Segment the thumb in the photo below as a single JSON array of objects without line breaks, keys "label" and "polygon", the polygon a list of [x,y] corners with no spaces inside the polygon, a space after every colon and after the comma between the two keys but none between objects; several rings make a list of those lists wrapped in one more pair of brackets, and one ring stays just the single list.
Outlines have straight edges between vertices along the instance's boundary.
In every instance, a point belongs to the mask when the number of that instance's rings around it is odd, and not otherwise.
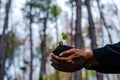
[{"label": "thumb", "polygon": [[71,49],[66,51],[65,51],[59,54],[61,55],[58,56],[63,57],[67,57],[75,53],[74,52],[75,49]]}]

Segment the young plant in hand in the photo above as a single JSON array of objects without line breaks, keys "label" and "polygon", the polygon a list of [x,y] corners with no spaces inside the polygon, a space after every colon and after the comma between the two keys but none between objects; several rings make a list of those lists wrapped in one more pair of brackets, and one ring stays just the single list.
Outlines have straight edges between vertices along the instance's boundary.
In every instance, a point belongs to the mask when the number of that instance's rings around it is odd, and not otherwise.
[{"label": "young plant in hand", "polygon": [[72,48],[71,46],[64,45],[63,40],[66,40],[68,39],[67,35],[64,33],[60,34],[62,35],[62,40],[60,41],[59,42],[59,46],[52,52],[56,55],[59,56],[60,53],[64,51],[68,50]]}]

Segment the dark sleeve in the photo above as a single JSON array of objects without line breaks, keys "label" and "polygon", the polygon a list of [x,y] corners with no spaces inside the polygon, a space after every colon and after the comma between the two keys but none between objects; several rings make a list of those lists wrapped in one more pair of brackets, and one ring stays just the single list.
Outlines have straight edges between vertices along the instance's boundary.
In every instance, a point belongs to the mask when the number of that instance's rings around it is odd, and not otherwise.
[{"label": "dark sleeve", "polygon": [[104,73],[120,73],[120,42],[115,44],[110,44],[103,47],[102,48],[94,49],[93,52],[94,55],[99,64],[100,65],[94,66],[93,65],[90,69],[98,71]]}]

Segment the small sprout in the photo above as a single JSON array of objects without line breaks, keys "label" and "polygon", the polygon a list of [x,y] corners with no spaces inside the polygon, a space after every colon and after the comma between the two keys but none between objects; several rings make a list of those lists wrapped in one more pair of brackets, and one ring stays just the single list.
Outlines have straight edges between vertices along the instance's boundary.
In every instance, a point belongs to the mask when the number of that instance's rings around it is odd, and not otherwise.
[{"label": "small sprout", "polygon": [[63,43],[61,40],[59,43],[60,46],[64,44]]},{"label": "small sprout", "polygon": [[64,45],[63,41],[68,39],[66,34],[64,33],[62,33],[61,36],[62,36],[62,40],[60,41],[59,42],[59,46],[53,51],[52,51],[54,55],[60,56],[58,55],[62,52],[70,49],[73,48],[73,47],[65,45]]},{"label": "small sprout", "polygon": [[67,40],[68,38],[66,34],[64,33],[62,33],[62,38],[63,40]]},{"label": "small sprout", "polygon": [[63,45],[63,40],[67,40],[68,38],[66,34],[64,33],[60,34],[62,35],[62,39],[59,43],[59,46]]}]

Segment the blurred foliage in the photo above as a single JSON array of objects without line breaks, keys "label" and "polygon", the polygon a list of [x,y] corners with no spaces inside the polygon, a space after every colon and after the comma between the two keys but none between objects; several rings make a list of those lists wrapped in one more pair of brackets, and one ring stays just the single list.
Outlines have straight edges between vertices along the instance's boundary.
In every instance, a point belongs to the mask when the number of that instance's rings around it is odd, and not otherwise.
[{"label": "blurred foliage", "polygon": [[59,41],[59,46],[63,45],[63,42],[61,41]]},{"label": "blurred foliage", "polygon": [[39,75],[39,80],[46,80],[46,79],[45,75],[41,75],[40,77]]},{"label": "blurred foliage", "polygon": [[63,32],[62,33],[62,38],[63,40],[67,40],[68,39],[67,35]]},{"label": "blurred foliage", "polygon": [[[68,73],[62,72],[59,73],[60,80],[69,80],[68,77]],[[56,77],[56,72],[55,72],[51,74],[48,78],[51,80],[56,80],[55,75]]]},{"label": "blurred foliage", "polygon": [[54,6],[51,6],[51,13],[53,16],[54,17],[58,17],[60,15],[61,11],[60,7],[56,5],[52,5]]},{"label": "blurred foliage", "polygon": [[7,33],[7,50],[6,48],[7,57],[10,59],[12,59],[14,51],[15,50],[21,45],[22,45],[22,41],[21,41],[14,35],[16,34],[11,31]]},{"label": "blurred foliage", "polygon": [[27,69],[26,66],[22,66],[24,67],[20,67],[20,71],[21,70],[24,72],[26,72]]}]

